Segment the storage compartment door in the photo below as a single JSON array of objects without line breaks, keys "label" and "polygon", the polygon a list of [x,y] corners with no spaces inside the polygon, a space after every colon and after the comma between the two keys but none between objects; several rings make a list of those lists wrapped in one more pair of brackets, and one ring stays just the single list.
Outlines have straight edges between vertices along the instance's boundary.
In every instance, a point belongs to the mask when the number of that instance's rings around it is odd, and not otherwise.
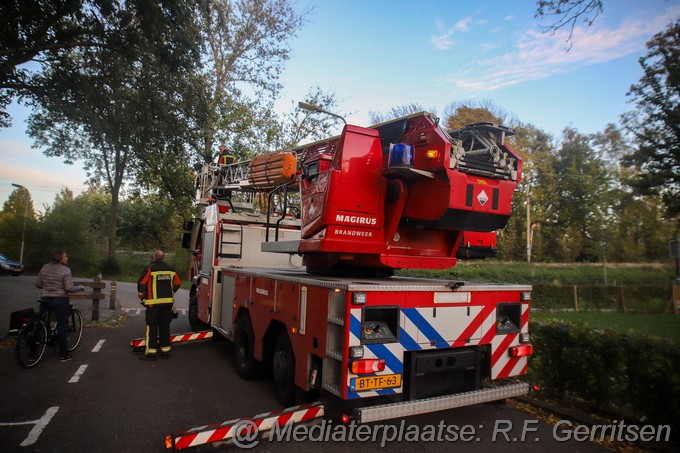
[{"label": "storage compartment door", "polygon": [[236,279],[232,277],[222,274],[222,285],[220,311],[220,327],[231,335],[231,331],[233,319],[233,309]]}]

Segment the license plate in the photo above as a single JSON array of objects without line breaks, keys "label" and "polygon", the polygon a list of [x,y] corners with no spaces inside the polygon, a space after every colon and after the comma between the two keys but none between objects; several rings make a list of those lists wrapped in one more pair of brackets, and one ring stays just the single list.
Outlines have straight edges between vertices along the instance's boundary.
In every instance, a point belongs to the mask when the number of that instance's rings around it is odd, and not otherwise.
[{"label": "license plate", "polygon": [[350,390],[353,392],[357,392],[381,389],[393,388],[401,386],[402,376],[401,374],[393,374],[389,375],[385,375],[354,378],[350,379]]}]

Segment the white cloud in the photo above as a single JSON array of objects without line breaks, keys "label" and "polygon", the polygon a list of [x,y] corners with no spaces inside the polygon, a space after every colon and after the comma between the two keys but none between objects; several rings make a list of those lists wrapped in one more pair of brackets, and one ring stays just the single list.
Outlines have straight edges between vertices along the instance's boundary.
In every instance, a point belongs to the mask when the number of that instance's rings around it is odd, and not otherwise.
[{"label": "white cloud", "polygon": [[436,24],[439,34],[431,37],[430,43],[440,50],[446,50],[454,46],[456,42],[453,38],[454,33],[470,32],[470,24],[472,21],[472,17],[467,17],[457,21],[453,27],[447,28],[442,21],[436,21]]},{"label": "white cloud", "polygon": [[573,32],[573,47],[567,52],[568,31],[560,30],[554,34],[543,33],[533,30],[526,31],[517,41],[513,50],[504,54],[474,63],[468,70],[474,72],[473,76],[455,76],[444,79],[446,83],[453,84],[473,94],[491,91],[529,81],[569,72],[579,67],[610,61],[644,50],[646,41],[653,35],[666,28],[672,17],[680,14],[680,5],[669,9],[666,13],[650,20],[628,19],[615,29],[605,28],[600,22],[590,27],[576,27]]}]

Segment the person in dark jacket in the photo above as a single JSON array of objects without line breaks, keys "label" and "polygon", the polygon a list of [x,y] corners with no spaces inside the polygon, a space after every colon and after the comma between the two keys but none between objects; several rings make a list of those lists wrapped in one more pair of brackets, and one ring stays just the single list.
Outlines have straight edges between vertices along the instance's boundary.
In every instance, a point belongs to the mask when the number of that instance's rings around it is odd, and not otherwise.
[{"label": "person in dark jacket", "polygon": [[168,358],[171,349],[170,340],[170,325],[173,315],[174,293],[179,289],[181,282],[179,277],[173,267],[164,262],[166,256],[162,250],[156,250],[151,265],[147,267],[138,280],[137,284],[139,297],[146,308],[146,339],[145,354],[141,359],[155,360],[157,356],[159,343],[161,357]]},{"label": "person in dark jacket", "polygon": [[218,164],[223,165],[227,165],[232,164],[236,162],[236,157],[229,152],[226,145],[223,144],[219,146]]},{"label": "person in dark jacket", "polygon": [[71,270],[67,267],[68,261],[68,256],[65,250],[58,250],[52,253],[51,262],[43,266],[39,272],[37,277],[36,286],[41,289],[41,297],[40,312],[41,316],[46,310],[51,310],[55,313],[57,325],[56,325],[60,356],[62,362],[73,360],[67,349],[67,334],[68,314],[70,302],[69,297],[69,293],[73,293],[81,291],[85,289],[82,285],[74,285]]}]

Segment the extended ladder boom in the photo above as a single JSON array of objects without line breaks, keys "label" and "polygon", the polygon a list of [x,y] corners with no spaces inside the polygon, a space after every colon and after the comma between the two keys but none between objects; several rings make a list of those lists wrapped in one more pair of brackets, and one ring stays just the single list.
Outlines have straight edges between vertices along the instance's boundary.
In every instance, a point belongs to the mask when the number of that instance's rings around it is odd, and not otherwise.
[{"label": "extended ladder boom", "polygon": [[277,151],[256,157],[248,161],[225,165],[212,163],[204,164],[198,177],[197,185],[199,204],[206,205],[213,201],[229,198],[232,191],[251,192],[270,190],[283,185],[294,186],[299,182],[298,174],[297,153],[293,151]]}]

